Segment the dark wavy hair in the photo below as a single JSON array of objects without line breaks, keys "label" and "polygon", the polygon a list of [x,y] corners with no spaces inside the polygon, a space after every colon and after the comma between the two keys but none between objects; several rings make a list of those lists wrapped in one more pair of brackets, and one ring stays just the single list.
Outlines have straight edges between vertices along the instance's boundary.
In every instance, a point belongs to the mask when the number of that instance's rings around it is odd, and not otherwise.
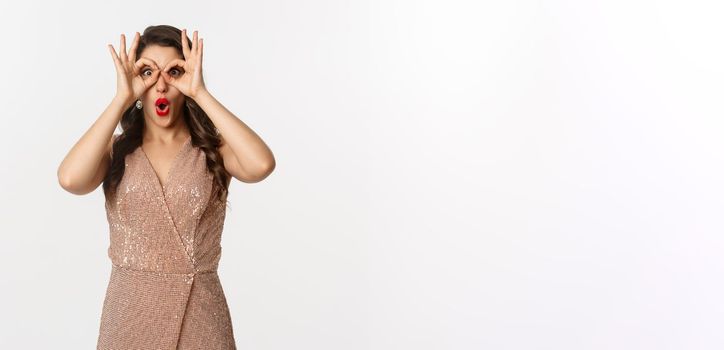
[{"label": "dark wavy hair", "polygon": [[[212,187],[212,198],[223,203],[227,202],[229,180],[231,175],[226,170],[223,165],[223,159],[218,149],[221,142],[218,131],[208,116],[195,101],[187,96],[182,113],[184,119],[190,131],[192,145],[200,148],[206,154],[206,164],[208,171],[214,175],[214,181]],[[114,197],[125,171],[125,156],[141,146],[143,133],[145,126],[143,111],[131,106],[123,112],[121,122],[122,132],[113,143],[111,154],[111,164],[103,182],[103,190],[107,200]],[[182,57],[183,53],[181,38],[181,30],[169,25],[148,26],[142,34],[137,48],[136,57],[139,58],[144,49],[150,45],[157,45],[175,48]],[[186,36],[187,43],[190,48],[193,42]]]}]

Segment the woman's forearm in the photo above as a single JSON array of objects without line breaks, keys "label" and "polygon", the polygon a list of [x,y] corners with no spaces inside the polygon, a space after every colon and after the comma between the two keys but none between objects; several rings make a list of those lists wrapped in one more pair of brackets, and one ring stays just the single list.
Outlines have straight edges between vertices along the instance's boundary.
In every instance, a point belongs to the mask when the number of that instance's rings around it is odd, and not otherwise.
[{"label": "woman's forearm", "polygon": [[98,176],[104,161],[108,159],[106,153],[113,134],[125,110],[130,106],[133,101],[116,96],[93,124],[82,136],[70,150],[59,166],[57,173],[59,183],[66,190],[75,194],[85,194],[94,190],[103,180]]},{"label": "woman's forearm", "polygon": [[224,106],[205,89],[198,95],[194,99],[197,103],[207,114],[219,131],[224,139],[228,144],[233,153],[239,169],[242,169],[250,181],[258,181],[268,175],[275,168],[275,161],[273,153],[261,138],[248,126],[231,112]]}]

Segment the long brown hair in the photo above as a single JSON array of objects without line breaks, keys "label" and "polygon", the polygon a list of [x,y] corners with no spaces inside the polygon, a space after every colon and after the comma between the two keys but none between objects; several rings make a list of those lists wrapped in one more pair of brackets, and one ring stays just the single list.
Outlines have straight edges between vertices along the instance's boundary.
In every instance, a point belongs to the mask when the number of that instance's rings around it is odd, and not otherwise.
[{"label": "long brown hair", "polygon": [[[193,99],[186,97],[182,115],[190,131],[192,145],[200,148],[206,155],[206,163],[208,171],[214,175],[214,181],[212,187],[212,198],[225,203],[227,198],[230,175],[223,166],[223,159],[218,149],[221,142],[218,131],[208,116]],[[103,188],[106,199],[113,198],[124,174],[125,168],[125,156],[133,151],[142,144],[143,131],[145,127],[143,111],[131,106],[123,113],[120,124],[123,131],[113,143],[111,155],[111,164],[103,182]],[[145,47],[152,45],[157,45],[175,48],[179,54],[183,55],[181,36],[181,30],[169,25],[148,26],[142,34],[137,48],[136,57],[140,57]],[[188,47],[192,45],[191,39],[187,38]]]}]

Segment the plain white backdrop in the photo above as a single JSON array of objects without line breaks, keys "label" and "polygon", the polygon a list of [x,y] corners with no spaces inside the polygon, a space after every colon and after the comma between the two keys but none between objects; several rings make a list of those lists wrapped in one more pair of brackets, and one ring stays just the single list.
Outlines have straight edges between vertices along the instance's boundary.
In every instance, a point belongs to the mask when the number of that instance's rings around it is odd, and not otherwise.
[{"label": "plain white backdrop", "polygon": [[106,107],[115,93],[115,69],[106,44],[119,48],[120,32],[129,38],[149,25],[166,24],[198,31],[204,42],[204,78],[211,93],[264,139],[277,157],[276,171],[257,185],[232,181],[219,273],[229,303],[238,349],[724,349],[724,250],[723,64],[724,5],[717,1],[318,1],[271,1],[257,2],[123,2],[0,2],[1,217],[0,290],[0,349],[94,349],[110,267],[107,252],[109,238],[101,188],[86,196],[71,195],[59,186],[55,172],[63,157]]}]

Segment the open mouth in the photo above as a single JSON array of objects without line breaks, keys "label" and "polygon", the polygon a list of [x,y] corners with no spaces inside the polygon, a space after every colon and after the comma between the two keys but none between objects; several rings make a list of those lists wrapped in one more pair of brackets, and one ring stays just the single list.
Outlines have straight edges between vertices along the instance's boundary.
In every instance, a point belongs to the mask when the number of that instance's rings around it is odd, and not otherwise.
[{"label": "open mouth", "polygon": [[162,116],[164,116],[168,114],[170,110],[170,106],[169,101],[165,98],[160,98],[156,100],[156,111],[157,115]]}]

